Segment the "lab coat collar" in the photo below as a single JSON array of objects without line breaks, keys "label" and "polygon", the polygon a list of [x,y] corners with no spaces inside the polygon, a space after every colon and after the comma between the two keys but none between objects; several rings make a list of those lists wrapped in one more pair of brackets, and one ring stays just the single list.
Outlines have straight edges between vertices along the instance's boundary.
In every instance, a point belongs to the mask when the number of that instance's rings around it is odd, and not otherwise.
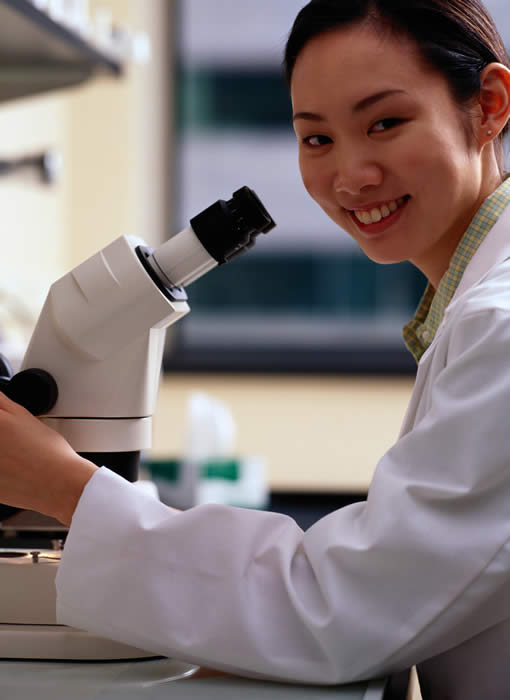
[{"label": "lab coat collar", "polygon": [[507,206],[496,223],[482,242],[470,261],[465,270],[458,286],[450,302],[449,307],[466,291],[479,283],[488,273],[494,266],[502,262],[506,259],[510,258],[510,206]]},{"label": "lab coat collar", "polygon": [[445,322],[456,304],[457,300],[467,291],[481,282],[492,268],[510,257],[510,206],[507,206],[497,221],[481,243],[465,270],[455,292],[446,309],[442,320],[435,334],[434,340],[421,356],[418,367],[418,375],[422,376],[423,382],[426,375],[429,361],[433,354],[438,340],[442,333]]}]

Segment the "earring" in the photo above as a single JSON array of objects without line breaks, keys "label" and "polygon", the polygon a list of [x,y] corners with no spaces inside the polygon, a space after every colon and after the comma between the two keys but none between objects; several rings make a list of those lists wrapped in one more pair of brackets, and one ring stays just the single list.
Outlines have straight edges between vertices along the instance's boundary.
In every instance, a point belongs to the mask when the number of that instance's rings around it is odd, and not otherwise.
[{"label": "earring", "polygon": [[488,135],[492,135],[493,131],[492,130],[488,130]]}]

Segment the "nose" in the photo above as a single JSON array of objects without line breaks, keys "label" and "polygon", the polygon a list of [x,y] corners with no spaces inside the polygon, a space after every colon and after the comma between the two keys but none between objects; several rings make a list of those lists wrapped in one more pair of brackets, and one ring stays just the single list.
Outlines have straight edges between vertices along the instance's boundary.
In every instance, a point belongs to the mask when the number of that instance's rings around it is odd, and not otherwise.
[{"label": "nose", "polygon": [[355,196],[361,194],[366,188],[379,186],[382,182],[383,178],[383,172],[381,166],[359,153],[354,153],[348,157],[344,150],[343,153],[338,155],[333,180],[333,187],[335,192],[339,194],[345,194]]}]

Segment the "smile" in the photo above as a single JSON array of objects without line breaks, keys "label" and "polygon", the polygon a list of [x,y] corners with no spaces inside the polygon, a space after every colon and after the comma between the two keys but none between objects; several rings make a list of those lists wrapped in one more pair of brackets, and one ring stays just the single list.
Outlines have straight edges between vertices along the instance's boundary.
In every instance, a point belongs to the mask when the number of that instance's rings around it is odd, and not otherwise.
[{"label": "smile", "polygon": [[392,200],[378,207],[362,210],[354,210],[354,215],[360,223],[368,225],[380,222],[383,219],[388,217],[403,205],[406,201],[408,197],[402,197],[396,200]]}]

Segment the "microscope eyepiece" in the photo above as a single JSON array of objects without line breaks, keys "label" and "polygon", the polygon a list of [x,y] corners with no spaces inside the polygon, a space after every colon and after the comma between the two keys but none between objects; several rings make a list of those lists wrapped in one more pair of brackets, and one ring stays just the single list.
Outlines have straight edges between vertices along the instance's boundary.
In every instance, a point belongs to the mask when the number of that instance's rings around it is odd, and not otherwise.
[{"label": "microscope eyepiece", "polygon": [[151,267],[150,275],[154,274],[162,283],[166,289],[187,286],[218,265],[224,264],[254,245],[256,236],[260,233],[266,233],[274,227],[275,223],[253,190],[245,186],[233,193],[231,201],[219,200],[190,220],[190,226],[171,237],[154,251],[143,251],[141,262],[146,268]]},{"label": "microscope eyepiece", "polygon": [[203,246],[212,257],[220,264],[226,263],[255,244],[255,237],[261,233],[267,233],[274,227],[275,223],[254,191],[245,186],[234,192],[231,201],[219,200],[196,216],[190,221],[191,227]]}]

